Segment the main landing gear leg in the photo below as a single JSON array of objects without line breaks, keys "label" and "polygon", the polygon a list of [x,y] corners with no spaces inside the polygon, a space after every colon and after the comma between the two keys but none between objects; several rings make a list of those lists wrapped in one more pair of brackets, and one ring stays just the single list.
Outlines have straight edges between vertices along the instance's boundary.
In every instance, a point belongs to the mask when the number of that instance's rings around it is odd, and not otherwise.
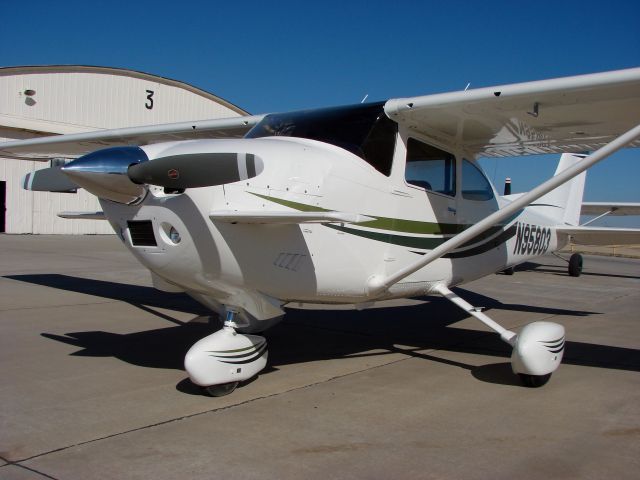
[{"label": "main landing gear leg", "polygon": [[268,354],[266,340],[263,336],[241,334],[236,331],[237,325],[235,320],[240,311],[231,307],[226,307],[226,319],[222,329],[202,339],[192,346],[185,358],[185,367],[193,383],[202,387],[207,394],[216,397],[227,395],[233,392],[240,382],[250,379],[265,368]]},{"label": "main landing gear leg", "polygon": [[525,326],[518,334],[506,329],[487,316],[478,308],[470,304],[443,285],[436,288],[437,292],[445,298],[455,304],[499,334],[501,339],[513,347],[511,362],[513,372],[519,376],[523,384],[528,387],[539,387],[547,383],[551,375],[558,367],[563,356],[565,337],[564,326],[550,322],[534,322]]}]

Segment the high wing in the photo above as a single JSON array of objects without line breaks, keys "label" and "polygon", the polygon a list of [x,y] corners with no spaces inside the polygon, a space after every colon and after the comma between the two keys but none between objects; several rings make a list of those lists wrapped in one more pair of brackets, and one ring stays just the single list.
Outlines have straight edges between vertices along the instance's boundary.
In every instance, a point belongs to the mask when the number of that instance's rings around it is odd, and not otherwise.
[{"label": "high wing", "polygon": [[[640,68],[515,84],[432,95],[388,100],[384,108],[388,116],[408,129],[430,137],[445,145],[461,147],[471,155],[494,157],[557,153],[575,153],[597,149],[640,123]],[[640,141],[636,140],[632,146],[640,146]]]},{"label": "high wing", "polygon": [[620,203],[596,202],[582,202],[581,215],[600,215],[605,214],[615,216],[640,215],[640,203],[618,202]]},{"label": "high wing", "polygon": [[208,120],[201,120],[197,121],[93,131],[73,134],[48,136],[26,140],[15,141],[0,143],[0,157],[33,160],[46,160],[59,157],[72,158],[103,148],[114,146],[131,145],[137,146],[160,142],[179,140],[188,140],[202,138],[240,138],[265,116],[257,115]]},{"label": "high wing", "polygon": [[[407,98],[392,99],[386,102],[385,111],[390,118],[409,129],[430,137],[443,144],[461,148],[475,156],[512,156],[547,153],[573,153],[599,148],[640,122],[640,68],[617,71]],[[199,138],[240,137],[264,116],[250,116],[99,131],[26,140],[0,144],[0,157],[39,159],[76,156],[101,148],[118,145],[143,145],[155,142]],[[640,142],[636,140],[633,145],[638,146]]]},{"label": "high wing", "polygon": [[583,226],[581,227],[558,227],[556,231],[560,234],[565,234],[570,236],[573,243],[584,245],[636,245],[640,244],[640,229],[599,227],[593,227]]}]

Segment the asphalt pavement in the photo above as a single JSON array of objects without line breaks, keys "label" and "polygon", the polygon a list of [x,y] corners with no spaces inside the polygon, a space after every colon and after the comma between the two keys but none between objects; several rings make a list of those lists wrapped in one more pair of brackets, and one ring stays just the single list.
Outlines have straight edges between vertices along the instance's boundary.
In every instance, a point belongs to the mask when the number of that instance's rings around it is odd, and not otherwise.
[{"label": "asphalt pavement", "polygon": [[158,292],[151,287],[148,274],[112,236],[42,236],[0,235],[0,479],[301,479],[419,479],[638,478],[640,460],[640,259],[585,256],[585,272],[579,279],[568,276],[563,261],[551,256],[520,266],[513,276],[495,274],[457,289],[459,294],[507,327],[516,330],[536,319],[562,323],[568,331],[564,362],[545,387],[537,389],[524,388],[510,371],[509,348],[484,326],[441,298],[396,301],[368,310],[311,311],[291,309],[284,321],[266,333],[270,349],[269,366],[253,381],[222,398],[208,398],[189,382],[181,364],[188,347],[216,328],[205,309],[184,295]]}]

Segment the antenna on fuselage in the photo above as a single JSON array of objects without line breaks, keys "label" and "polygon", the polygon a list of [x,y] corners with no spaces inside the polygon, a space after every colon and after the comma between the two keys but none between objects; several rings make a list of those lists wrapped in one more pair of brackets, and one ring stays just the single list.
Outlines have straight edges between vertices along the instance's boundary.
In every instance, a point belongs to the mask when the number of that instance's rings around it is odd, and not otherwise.
[{"label": "antenna on fuselage", "polygon": [[471,84],[471,82],[467,83],[466,87],[465,87],[464,91],[467,91]]},{"label": "antenna on fuselage", "polygon": [[366,94],[363,99],[362,99],[360,103],[361,103],[361,104],[365,102],[365,101],[368,97],[368,94]]},{"label": "antenna on fuselage", "polygon": [[511,178],[507,177],[505,180],[504,188],[504,192],[503,195],[510,195],[511,193],[511,184],[512,186]]}]

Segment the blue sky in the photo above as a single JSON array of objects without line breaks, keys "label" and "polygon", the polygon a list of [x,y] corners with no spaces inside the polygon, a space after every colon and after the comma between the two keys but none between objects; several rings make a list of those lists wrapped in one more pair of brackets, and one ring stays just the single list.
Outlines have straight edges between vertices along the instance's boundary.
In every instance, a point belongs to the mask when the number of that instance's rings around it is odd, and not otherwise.
[{"label": "blue sky", "polygon": [[[471,88],[640,66],[640,1],[546,1],[524,2],[502,1],[367,1],[279,2],[153,1],[2,1],[0,8],[3,20],[0,30],[0,66],[55,64],[85,64],[130,68],[184,81],[220,96],[253,113],[271,112],[360,102],[366,94],[369,101],[463,89],[470,82]],[[592,168],[587,181],[586,200],[640,201],[640,151],[628,149]],[[487,174],[500,186],[507,175],[513,178],[515,191],[527,190],[554,173],[556,156],[483,161]]]}]

